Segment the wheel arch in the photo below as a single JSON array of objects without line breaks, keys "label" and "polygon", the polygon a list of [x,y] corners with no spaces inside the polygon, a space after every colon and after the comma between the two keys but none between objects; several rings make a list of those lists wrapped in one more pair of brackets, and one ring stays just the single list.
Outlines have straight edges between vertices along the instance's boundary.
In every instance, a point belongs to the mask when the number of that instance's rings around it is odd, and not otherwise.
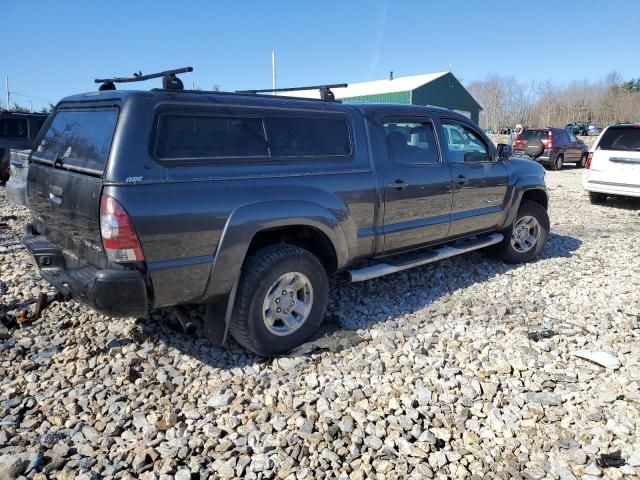
[{"label": "wheel arch", "polygon": [[214,255],[214,260],[203,300],[204,302],[229,293],[238,277],[247,255],[261,247],[269,244],[291,242],[291,244],[306,248],[318,256],[328,272],[333,273],[347,264],[349,256],[349,242],[337,217],[332,211],[320,205],[310,202],[271,201],[241,206],[233,211],[226,223]]},{"label": "wheel arch", "polygon": [[506,215],[503,227],[505,228],[511,225],[514,221],[523,199],[532,201],[541,205],[546,210],[548,210],[549,203],[549,198],[547,189],[544,183],[544,179],[538,179],[537,177],[529,178],[523,177],[516,183],[510,206],[508,215]]}]

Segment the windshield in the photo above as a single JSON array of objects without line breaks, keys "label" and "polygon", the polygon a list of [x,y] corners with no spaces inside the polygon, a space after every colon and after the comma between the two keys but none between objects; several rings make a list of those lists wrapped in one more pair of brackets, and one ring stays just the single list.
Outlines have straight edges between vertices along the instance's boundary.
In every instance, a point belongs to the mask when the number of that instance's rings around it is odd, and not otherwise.
[{"label": "windshield", "polygon": [[104,171],[112,140],[118,115],[118,111],[114,109],[101,109],[97,110],[64,110],[57,112],[45,135],[40,142],[34,152],[34,158],[59,163],[64,167],[92,173],[100,174]]},{"label": "windshield", "polygon": [[598,149],[607,150],[632,151],[640,151],[640,128],[636,127],[610,127],[603,135],[598,145]]}]

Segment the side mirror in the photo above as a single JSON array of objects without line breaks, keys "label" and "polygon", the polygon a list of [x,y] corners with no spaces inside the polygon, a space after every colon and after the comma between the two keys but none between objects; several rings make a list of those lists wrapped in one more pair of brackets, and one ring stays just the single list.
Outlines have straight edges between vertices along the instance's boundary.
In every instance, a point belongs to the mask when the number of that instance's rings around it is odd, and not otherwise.
[{"label": "side mirror", "polygon": [[501,160],[509,160],[513,157],[513,153],[511,145],[501,143],[497,145],[498,159]]}]

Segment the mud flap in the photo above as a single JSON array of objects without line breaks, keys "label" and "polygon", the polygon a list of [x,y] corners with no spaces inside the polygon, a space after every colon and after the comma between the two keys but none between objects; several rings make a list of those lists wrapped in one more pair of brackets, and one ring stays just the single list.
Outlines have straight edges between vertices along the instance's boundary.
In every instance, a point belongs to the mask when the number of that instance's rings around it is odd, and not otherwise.
[{"label": "mud flap", "polygon": [[218,301],[214,303],[207,304],[205,315],[203,322],[204,326],[204,332],[207,340],[215,346],[222,346],[226,343],[232,314],[235,302],[236,294],[241,272],[240,271],[237,277],[230,292]]}]

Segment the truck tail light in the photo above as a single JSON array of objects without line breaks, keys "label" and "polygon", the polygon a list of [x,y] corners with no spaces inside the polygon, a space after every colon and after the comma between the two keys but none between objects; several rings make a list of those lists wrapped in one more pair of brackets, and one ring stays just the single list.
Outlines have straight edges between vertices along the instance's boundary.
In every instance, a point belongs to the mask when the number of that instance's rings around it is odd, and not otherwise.
[{"label": "truck tail light", "polygon": [[116,263],[140,262],[145,260],[139,240],[129,216],[122,206],[113,198],[107,195],[102,195],[100,205],[100,227],[102,239],[106,254],[109,260]]},{"label": "truck tail light", "polygon": [[549,149],[553,148],[553,135],[551,131],[549,131],[548,136],[547,144],[547,148]]},{"label": "truck tail light", "polygon": [[590,169],[593,156],[593,152],[589,152],[587,158],[585,165],[585,167],[586,169]]}]

